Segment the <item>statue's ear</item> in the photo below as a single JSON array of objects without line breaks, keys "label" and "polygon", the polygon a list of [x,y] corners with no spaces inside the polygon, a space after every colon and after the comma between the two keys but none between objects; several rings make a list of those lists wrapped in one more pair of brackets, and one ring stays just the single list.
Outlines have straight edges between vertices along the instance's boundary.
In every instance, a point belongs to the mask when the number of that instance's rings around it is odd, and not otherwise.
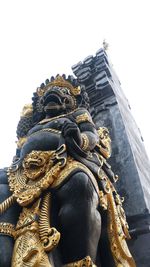
[{"label": "statue's ear", "polygon": [[78,106],[82,106],[82,97],[83,96],[79,95],[76,97],[77,103]]},{"label": "statue's ear", "polygon": [[38,111],[43,111],[44,109],[44,98],[42,96],[39,100],[39,106],[40,110]]},{"label": "statue's ear", "polygon": [[35,106],[34,104],[33,115],[33,120],[34,124],[39,122],[40,121],[45,118],[44,104],[44,100],[43,97],[39,97],[37,100]]}]

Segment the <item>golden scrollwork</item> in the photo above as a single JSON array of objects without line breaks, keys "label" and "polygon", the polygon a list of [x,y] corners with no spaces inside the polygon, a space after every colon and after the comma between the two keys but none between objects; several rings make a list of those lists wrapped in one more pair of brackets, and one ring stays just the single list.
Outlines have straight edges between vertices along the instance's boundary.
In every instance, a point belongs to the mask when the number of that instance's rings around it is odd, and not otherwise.
[{"label": "golden scrollwork", "polygon": [[15,201],[15,197],[16,196],[12,195],[9,197],[4,201],[0,204],[0,215],[4,213],[12,204],[13,206],[13,204]]},{"label": "golden scrollwork", "polygon": [[0,235],[7,235],[13,237],[15,236],[15,225],[11,224],[12,223],[1,222],[0,225]]},{"label": "golden scrollwork", "polygon": [[84,113],[79,115],[76,117],[76,123],[78,124],[84,122],[89,122],[93,123],[91,118],[89,114],[88,113]]},{"label": "golden scrollwork", "polygon": [[18,170],[14,173],[10,173],[9,180],[10,190],[13,191],[13,195],[14,195],[17,201],[21,206],[25,206],[29,204],[35,199],[40,196],[40,194],[50,186],[54,181],[57,177],[60,171],[60,167],[59,163],[58,163],[50,169],[50,171],[44,175],[41,179],[32,183],[31,184],[30,180],[28,184],[28,179],[26,175],[25,176],[24,171],[22,168]]},{"label": "golden scrollwork", "polygon": [[70,263],[64,265],[63,267],[96,267],[96,266],[92,261],[91,257],[90,256],[86,256],[86,257],[80,260]]},{"label": "golden scrollwork", "polygon": [[[112,186],[108,177],[105,172],[104,172],[102,168],[99,168],[98,174],[98,178],[99,178],[103,186],[103,190],[104,192],[102,193],[106,194],[110,193],[112,189]],[[107,202],[106,199],[105,202]]]},{"label": "golden scrollwork", "polygon": [[104,193],[102,190],[99,190],[99,194],[100,206],[105,210],[107,210],[107,205],[108,207],[107,200],[107,195],[105,194]]},{"label": "golden scrollwork", "polygon": [[41,199],[39,199],[29,208],[24,207],[21,213],[20,214],[19,219],[16,226],[15,231],[15,236],[14,234],[15,239],[16,239],[23,234],[24,234],[28,231],[36,232],[38,229],[38,224],[37,224],[40,212],[39,206],[40,206]]},{"label": "golden scrollwork", "polygon": [[12,260],[12,264],[11,267],[42,267],[44,266],[51,267],[51,264],[49,260],[48,256],[45,252],[41,243],[39,236],[38,231],[33,231],[29,230],[31,231],[27,231],[18,237],[15,242]]},{"label": "golden scrollwork", "polygon": [[[10,168],[8,172],[9,176],[8,180],[9,182],[10,189],[13,193],[13,195],[21,206],[25,206],[31,203],[35,199],[39,197],[41,193],[49,187],[59,175],[61,168],[63,168],[66,163],[66,161],[61,154],[65,151],[65,147],[61,146],[58,153],[53,151],[33,151],[26,156],[21,167],[15,171]],[[57,160],[57,163],[53,165],[53,160]]]},{"label": "golden scrollwork", "polygon": [[39,222],[39,234],[43,247],[46,252],[48,252],[50,251],[58,245],[60,238],[60,234],[53,226],[51,229],[50,224],[50,208],[51,196],[50,192],[49,192],[45,194],[42,201],[42,206],[40,211]]},{"label": "golden scrollwork", "polygon": [[[124,227],[122,225],[120,214],[118,214],[118,210],[117,205],[119,205],[118,203],[116,206],[115,200],[113,194],[112,190],[108,195],[107,193],[108,213],[108,233],[110,244],[111,249],[113,257],[115,262],[115,266],[118,267],[118,266],[123,267],[136,267],[135,263],[131,255],[126,242],[125,238],[129,238],[128,229],[127,223],[126,222],[126,226],[124,222]],[[126,231],[123,229],[126,228]]]},{"label": "golden scrollwork", "polygon": [[[25,206],[33,202],[37,198],[39,197],[42,192],[46,190],[50,185],[52,188],[59,185],[70,175],[72,171],[78,168],[86,172],[90,176],[98,192],[98,186],[94,176],[91,172],[86,166],[79,162],[74,160],[70,157],[68,157],[66,162],[61,154],[63,151],[60,147],[60,152],[56,153],[52,151],[33,151],[27,155],[23,162],[23,166],[15,171],[9,170],[9,179],[8,177],[10,189],[13,193],[13,196],[21,206]],[[55,159],[59,162],[53,165],[53,159]]]},{"label": "golden scrollwork", "polygon": [[44,266],[51,267],[50,261],[46,252],[50,252],[54,247],[56,247],[60,239],[60,233],[54,228],[50,226],[50,193],[46,193],[42,199],[38,199],[31,207],[24,207],[20,215],[13,235],[15,239],[15,244],[13,254],[12,263],[12,267],[42,267]]},{"label": "golden scrollwork", "polygon": [[105,127],[99,127],[97,131],[99,136],[99,144],[97,144],[97,147],[99,147],[100,154],[102,154],[107,160],[111,155],[111,140],[110,138],[108,129]]},{"label": "golden scrollwork", "polygon": [[32,151],[31,153],[26,156],[23,162],[24,174],[28,179],[34,180],[45,174],[46,172],[50,170],[53,165],[53,159],[55,155],[55,151]]},{"label": "golden scrollwork", "polygon": [[127,224],[125,213],[122,204],[124,199],[120,197],[113,185],[110,181],[105,173],[101,168],[99,171],[99,178],[103,184],[103,189],[105,190],[100,190],[99,192],[100,206],[105,210],[107,210],[108,218],[108,222],[107,227],[110,246],[112,254],[115,264],[116,267],[136,267],[134,260],[131,255],[129,250],[125,239],[130,239],[128,223]]}]

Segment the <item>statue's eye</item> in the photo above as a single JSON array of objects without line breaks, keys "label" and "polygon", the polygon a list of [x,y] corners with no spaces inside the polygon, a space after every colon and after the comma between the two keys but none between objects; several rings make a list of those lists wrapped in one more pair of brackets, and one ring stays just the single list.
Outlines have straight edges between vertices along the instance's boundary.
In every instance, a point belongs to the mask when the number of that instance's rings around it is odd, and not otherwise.
[{"label": "statue's eye", "polygon": [[62,88],[61,91],[65,94],[70,94],[69,90],[66,88]]}]

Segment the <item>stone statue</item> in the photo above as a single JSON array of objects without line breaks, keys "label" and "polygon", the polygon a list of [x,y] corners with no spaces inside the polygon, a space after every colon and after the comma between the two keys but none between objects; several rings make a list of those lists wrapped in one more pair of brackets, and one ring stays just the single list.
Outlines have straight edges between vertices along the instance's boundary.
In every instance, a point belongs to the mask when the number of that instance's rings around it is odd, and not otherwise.
[{"label": "stone statue", "polygon": [[96,129],[89,111],[89,100],[84,87],[72,76],[58,75],[49,80],[34,92],[32,105],[25,106],[17,128],[18,141],[16,155],[10,168],[1,171],[0,176],[1,189],[0,222],[0,266],[23,267],[65,266],[70,267],[74,266],[129,267],[136,266],[128,249],[125,239],[130,237],[128,231],[128,226],[122,204],[123,200],[118,194],[113,184],[115,183],[118,177],[113,172],[107,161],[111,153],[111,142],[108,129],[104,127]]}]

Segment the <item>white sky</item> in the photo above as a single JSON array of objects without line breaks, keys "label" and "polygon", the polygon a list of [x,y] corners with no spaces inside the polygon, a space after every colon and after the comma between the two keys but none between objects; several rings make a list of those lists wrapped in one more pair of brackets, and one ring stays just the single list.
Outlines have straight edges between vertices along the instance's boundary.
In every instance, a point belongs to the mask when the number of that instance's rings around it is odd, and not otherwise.
[{"label": "white sky", "polygon": [[130,103],[133,114],[143,135],[148,153],[150,156],[150,141],[149,134],[150,128],[149,124],[150,108],[150,86],[149,82],[150,42],[149,33],[150,35],[150,0],[95,0],[91,1],[85,0],[20,0],[0,0],[0,84],[1,88],[0,107],[0,120],[1,124],[0,143],[0,167],[9,166],[15,152],[16,128],[20,115],[21,109],[25,103],[30,103],[33,91],[47,78],[58,73],[63,73],[70,74],[72,65],[83,59],[90,54],[94,55],[97,50],[101,48],[104,37],[110,44],[109,55],[116,71],[122,84],[122,87]]}]

